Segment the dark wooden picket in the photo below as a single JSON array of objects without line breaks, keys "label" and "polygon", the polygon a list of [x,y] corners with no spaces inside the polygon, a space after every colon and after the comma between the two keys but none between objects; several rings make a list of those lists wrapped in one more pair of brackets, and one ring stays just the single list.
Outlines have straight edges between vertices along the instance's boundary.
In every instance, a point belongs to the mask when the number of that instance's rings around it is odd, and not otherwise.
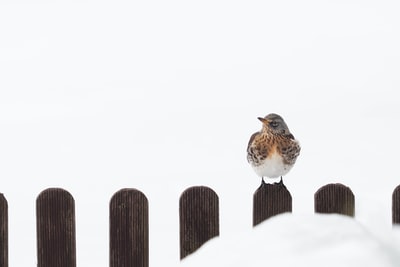
[{"label": "dark wooden picket", "polygon": [[285,186],[279,184],[275,184],[263,183],[255,192],[253,196],[253,226],[254,226],[273,216],[286,212],[292,212],[292,198],[290,193]]},{"label": "dark wooden picket", "polygon": [[355,200],[354,195],[349,187],[342,184],[329,184],[322,187],[315,193],[314,198],[314,207],[316,213],[335,213],[349,216],[354,217],[355,211]]},{"label": "dark wooden picket", "polygon": [[395,224],[400,224],[400,185],[394,189],[392,196],[392,223]]},{"label": "dark wooden picket", "polygon": [[[149,267],[149,221],[148,200],[143,193],[135,189],[122,189],[114,194],[110,201],[110,267]],[[75,210],[73,197],[66,191],[60,188],[50,188],[40,193],[36,200],[37,226],[37,267],[76,267],[75,226]],[[219,202],[218,195],[210,188],[203,186],[188,187],[182,194],[179,201],[180,239],[180,259],[184,258],[195,251],[211,238],[219,235]],[[253,227],[276,214],[292,211],[292,198],[290,193],[284,186],[277,184],[264,184],[255,191],[253,198]],[[350,188],[341,184],[329,184],[320,188],[314,195],[314,208],[316,213],[336,213],[355,217],[355,198]],[[0,267],[8,267],[8,205],[4,195],[0,193]],[[392,224],[400,224],[400,185],[393,190],[392,201]]]},{"label": "dark wooden picket", "polygon": [[51,188],[41,192],[36,201],[37,225],[37,247],[38,267],[76,267],[76,253],[75,230],[75,213],[74,200],[70,193],[61,188]]},{"label": "dark wooden picket", "polygon": [[113,195],[110,202],[110,267],[149,267],[149,244],[148,201],[145,195],[141,192],[135,189],[122,189]]},{"label": "dark wooden picket", "polygon": [[182,259],[195,251],[211,238],[219,235],[219,200],[217,194],[210,188],[203,186],[197,186],[186,189],[182,194],[180,198],[179,210],[180,220],[180,258]]},{"label": "dark wooden picket", "polygon": [[8,204],[6,199],[3,194],[0,193],[0,267],[8,267]]}]

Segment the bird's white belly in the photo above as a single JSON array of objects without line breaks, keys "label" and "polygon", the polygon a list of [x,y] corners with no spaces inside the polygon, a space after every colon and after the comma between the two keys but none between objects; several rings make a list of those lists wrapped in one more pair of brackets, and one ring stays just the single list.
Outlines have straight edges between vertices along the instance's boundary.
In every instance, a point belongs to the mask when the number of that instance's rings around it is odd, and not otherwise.
[{"label": "bird's white belly", "polygon": [[289,170],[293,167],[290,165],[284,164],[284,162],[282,158],[279,154],[276,153],[266,159],[260,164],[256,166],[253,165],[253,168],[256,173],[261,177],[273,178],[277,178],[283,176],[289,172]]}]

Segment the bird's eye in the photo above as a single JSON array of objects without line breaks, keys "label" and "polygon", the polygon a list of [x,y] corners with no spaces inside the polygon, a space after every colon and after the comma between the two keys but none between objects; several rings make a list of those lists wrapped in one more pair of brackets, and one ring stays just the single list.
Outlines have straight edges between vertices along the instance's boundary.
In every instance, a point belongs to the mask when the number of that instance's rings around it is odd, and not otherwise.
[{"label": "bird's eye", "polygon": [[279,124],[277,123],[279,122],[273,121],[270,123],[271,126],[275,128],[278,127]]}]

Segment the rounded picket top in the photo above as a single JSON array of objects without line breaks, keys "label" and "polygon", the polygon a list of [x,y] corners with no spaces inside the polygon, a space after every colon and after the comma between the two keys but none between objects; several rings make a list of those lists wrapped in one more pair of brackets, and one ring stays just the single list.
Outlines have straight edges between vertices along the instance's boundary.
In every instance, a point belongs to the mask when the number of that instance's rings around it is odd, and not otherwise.
[{"label": "rounded picket top", "polygon": [[314,207],[316,213],[335,213],[349,216],[354,217],[355,211],[355,198],[353,193],[350,188],[340,183],[334,184],[329,184],[322,187],[315,193],[314,198]]},{"label": "rounded picket top", "polygon": [[216,192],[211,188],[206,186],[192,186],[183,191],[180,197],[180,201],[188,200],[193,198],[193,196],[200,197],[206,199],[214,199],[218,200],[218,196]]},{"label": "rounded picket top", "polygon": [[400,224],[400,185],[394,189],[392,196],[392,223],[395,224]]},{"label": "rounded picket top", "polygon": [[74,203],[74,199],[72,195],[66,190],[62,188],[48,188],[44,190],[37,196],[36,203],[38,203],[40,201],[47,201],[51,200],[58,201],[68,201],[68,203]]},{"label": "rounded picket top", "polygon": [[128,188],[120,190],[113,195],[110,201],[110,267],[129,266],[140,266],[145,267],[149,266],[149,240],[148,201],[145,195],[140,191],[136,189],[126,189]]},{"label": "rounded picket top", "polygon": [[72,195],[66,190],[59,188],[49,188],[40,193],[36,200],[37,226],[37,247],[38,267],[50,267],[54,266],[63,267],[76,267],[76,252],[75,229],[75,204]]},{"label": "rounded picket top", "polygon": [[135,202],[139,201],[143,201],[147,206],[148,204],[148,200],[145,194],[140,191],[140,190],[132,188],[123,188],[113,194],[110,201],[110,205],[117,204],[118,202],[125,201],[132,202],[130,201],[135,200]]},{"label": "rounded picket top", "polygon": [[8,204],[6,199],[2,193],[0,193],[0,266],[8,266]]}]

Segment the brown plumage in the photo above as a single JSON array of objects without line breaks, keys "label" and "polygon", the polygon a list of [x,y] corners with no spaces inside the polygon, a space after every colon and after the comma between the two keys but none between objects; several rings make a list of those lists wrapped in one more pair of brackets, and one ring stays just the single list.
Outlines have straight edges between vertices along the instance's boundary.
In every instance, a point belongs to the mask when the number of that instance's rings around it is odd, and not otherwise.
[{"label": "brown plumage", "polygon": [[284,120],[278,114],[270,114],[262,118],[258,118],[263,124],[261,131],[254,133],[250,138],[247,149],[247,159],[250,164],[258,175],[262,177],[262,183],[264,183],[264,177],[271,178],[276,178],[281,177],[281,182],[283,185],[282,176],[288,173],[295,163],[300,151],[300,146],[298,142],[290,132]]}]

